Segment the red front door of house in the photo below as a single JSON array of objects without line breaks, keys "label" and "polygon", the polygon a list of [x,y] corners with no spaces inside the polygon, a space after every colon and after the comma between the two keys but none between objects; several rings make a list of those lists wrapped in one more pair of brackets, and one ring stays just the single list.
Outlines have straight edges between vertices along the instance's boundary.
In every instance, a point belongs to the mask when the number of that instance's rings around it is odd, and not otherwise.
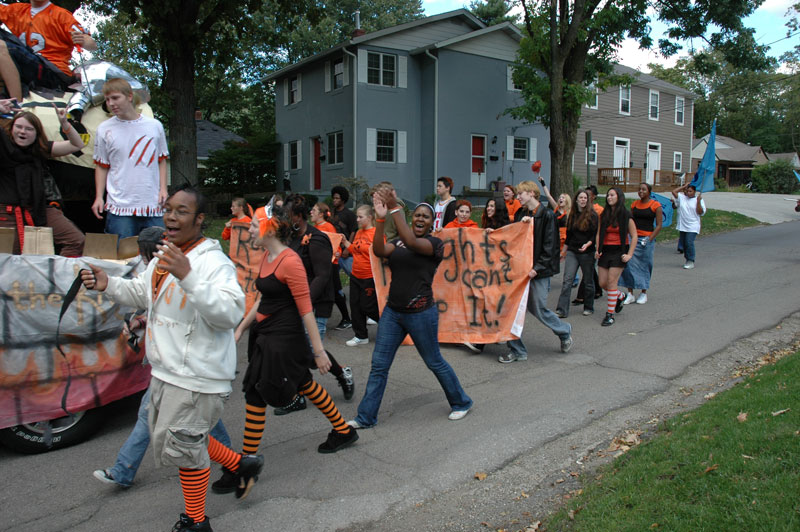
[{"label": "red front door of house", "polygon": [[483,190],[486,186],[486,135],[471,135],[471,166],[470,189]]}]

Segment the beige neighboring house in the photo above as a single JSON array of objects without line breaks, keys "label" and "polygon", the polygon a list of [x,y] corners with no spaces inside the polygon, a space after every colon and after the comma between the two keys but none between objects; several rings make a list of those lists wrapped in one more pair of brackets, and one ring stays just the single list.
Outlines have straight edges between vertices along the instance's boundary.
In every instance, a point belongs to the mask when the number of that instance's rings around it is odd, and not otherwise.
[{"label": "beige neighboring house", "polygon": [[795,152],[790,152],[786,153],[767,153],[767,156],[770,161],[784,160],[789,162],[795,170],[800,170],[800,156]]},{"label": "beige neighboring house", "polygon": [[[717,163],[715,177],[724,180],[729,187],[735,187],[749,182],[753,166],[769,163],[769,158],[760,146],[753,146],[725,136],[717,135],[715,142],[715,151]],[[692,161],[691,172],[695,172],[703,158],[708,142],[709,134],[694,141],[694,147],[692,151]]]},{"label": "beige neighboring house", "polygon": [[[585,177],[587,164],[593,181],[600,185],[617,185],[626,190],[636,190],[641,182],[651,183],[657,191],[675,188],[682,173],[690,172],[693,132],[693,105],[696,95],[685,89],[625,66],[615,65],[615,73],[631,75],[636,80],[629,86],[615,86],[603,92],[598,91],[594,100],[583,108],[573,159],[573,173]],[[591,131],[591,147],[586,155],[586,131]]]}]

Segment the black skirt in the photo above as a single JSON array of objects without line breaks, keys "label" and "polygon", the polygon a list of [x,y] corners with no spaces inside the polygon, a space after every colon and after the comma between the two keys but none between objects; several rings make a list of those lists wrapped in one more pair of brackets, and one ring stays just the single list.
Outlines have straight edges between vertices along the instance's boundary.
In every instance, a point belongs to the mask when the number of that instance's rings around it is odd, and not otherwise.
[{"label": "black skirt", "polygon": [[248,348],[248,365],[243,381],[243,391],[247,394],[250,390],[258,393],[268,405],[275,407],[285,407],[294,399],[300,386],[304,385],[312,379],[310,368],[315,367],[312,353],[305,334],[305,330],[296,308],[289,307],[256,323],[251,327]]},{"label": "black skirt", "polygon": [[627,246],[624,247],[620,245],[605,245],[603,248],[602,253],[597,263],[598,267],[607,268],[625,268],[626,263],[622,261],[621,256],[626,252]]}]

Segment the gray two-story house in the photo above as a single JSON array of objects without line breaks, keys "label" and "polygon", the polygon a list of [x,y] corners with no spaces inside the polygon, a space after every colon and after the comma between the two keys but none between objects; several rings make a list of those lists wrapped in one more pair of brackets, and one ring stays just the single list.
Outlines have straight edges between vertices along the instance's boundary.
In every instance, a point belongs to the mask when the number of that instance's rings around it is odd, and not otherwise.
[{"label": "gray two-story house", "polygon": [[455,183],[454,194],[465,194],[465,189],[486,190],[494,180],[516,183],[532,177],[531,162],[541,160],[544,168],[549,168],[548,131],[540,124],[526,125],[504,114],[505,109],[518,105],[522,97],[510,78],[521,35],[516,27],[508,23],[488,27],[463,8],[370,33],[358,32],[346,42],[268,75],[267,80],[276,83],[276,132],[283,151],[278,163],[278,174],[289,180],[294,191],[327,192],[339,177],[363,176],[370,186],[384,180],[393,182],[401,196],[416,202],[435,192],[437,176],[450,176]]},{"label": "gray two-story house", "polygon": [[[616,74],[628,74],[636,80],[630,85],[613,87],[596,93],[594,100],[583,108],[573,160],[573,171],[583,176],[588,162],[593,182],[637,188],[639,183],[645,181],[662,190],[676,186],[677,178],[683,173],[692,171],[691,164],[693,136],[693,103],[696,96],[690,91],[622,65],[615,65]],[[585,133],[590,130],[592,143],[587,154]]]}]

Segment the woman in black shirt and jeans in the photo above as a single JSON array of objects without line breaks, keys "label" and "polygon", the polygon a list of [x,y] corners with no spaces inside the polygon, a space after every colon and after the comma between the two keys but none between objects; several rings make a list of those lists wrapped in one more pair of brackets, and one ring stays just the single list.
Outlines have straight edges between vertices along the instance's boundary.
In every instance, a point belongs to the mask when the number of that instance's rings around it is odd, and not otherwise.
[{"label": "woman in black shirt and jeans", "polygon": [[[407,225],[402,208],[398,207],[394,188],[385,185],[378,187],[372,198],[376,215],[376,230],[373,242],[373,251],[377,257],[387,258],[392,277],[387,302],[380,319],[370,373],[365,393],[359,405],[357,418],[347,423],[354,428],[368,428],[377,424],[377,416],[386,386],[389,370],[399,347],[406,335],[410,335],[422,359],[437,378],[444,391],[451,408],[449,419],[458,420],[464,417],[474,403],[465,392],[452,368],[441,356],[438,340],[438,310],[433,296],[432,283],[434,275],[443,255],[443,242],[429,234],[433,225],[434,211],[430,205],[424,203],[417,206],[412,215],[412,228]],[[391,216],[397,227],[398,238],[384,244],[384,224],[386,216]]]},{"label": "woman in black shirt and jeans", "polygon": [[[556,310],[556,314],[561,318],[567,317],[569,312],[572,286],[578,267],[580,267],[586,283],[586,293],[591,293],[595,290],[593,278],[594,266],[595,241],[599,218],[590,204],[588,193],[582,189],[575,196],[567,222],[566,244],[567,248],[562,287]],[[594,298],[585,298],[583,315],[589,315],[593,313]]]}]

